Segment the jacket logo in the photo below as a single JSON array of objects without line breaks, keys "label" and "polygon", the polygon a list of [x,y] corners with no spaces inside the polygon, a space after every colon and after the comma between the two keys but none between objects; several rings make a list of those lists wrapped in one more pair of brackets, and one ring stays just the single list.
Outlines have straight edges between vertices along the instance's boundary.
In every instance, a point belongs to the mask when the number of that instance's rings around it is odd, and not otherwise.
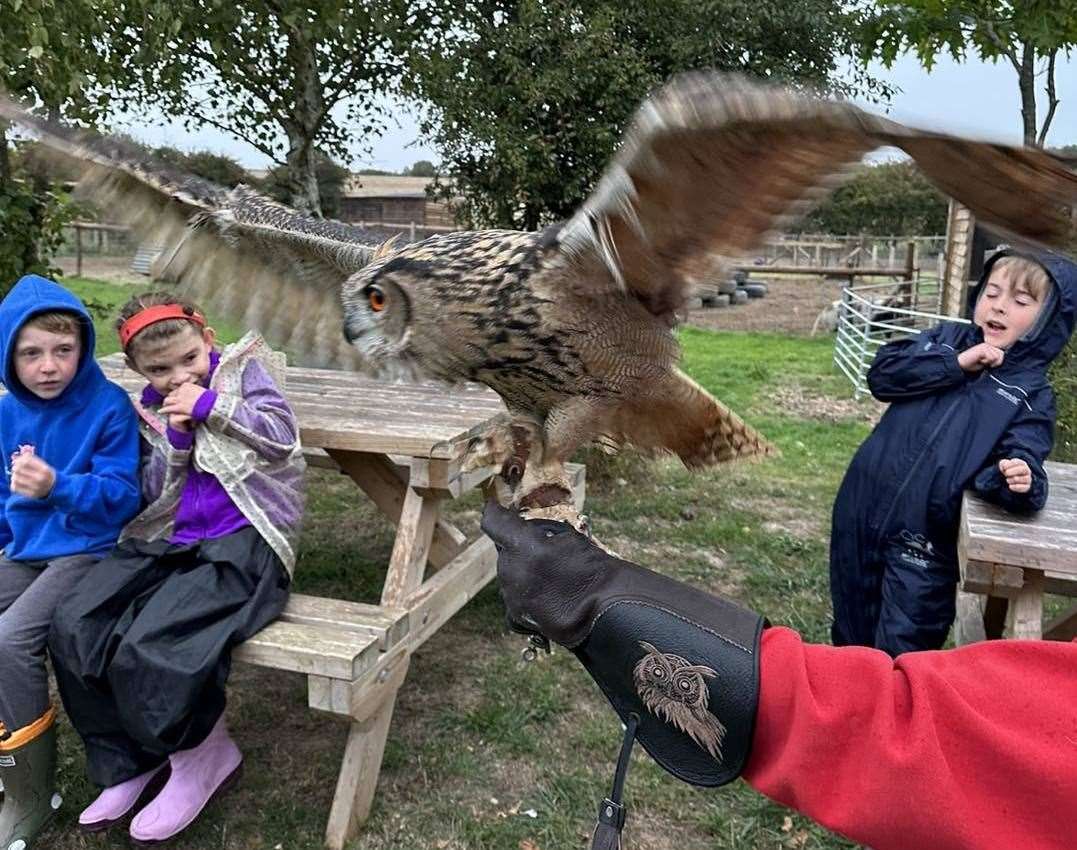
[{"label": "jacket logo", "polygon": [[1001,396],[1015,405],[1020,404],[1022,400],[1002,387],[998,387],[996,390],[996,394]]}]

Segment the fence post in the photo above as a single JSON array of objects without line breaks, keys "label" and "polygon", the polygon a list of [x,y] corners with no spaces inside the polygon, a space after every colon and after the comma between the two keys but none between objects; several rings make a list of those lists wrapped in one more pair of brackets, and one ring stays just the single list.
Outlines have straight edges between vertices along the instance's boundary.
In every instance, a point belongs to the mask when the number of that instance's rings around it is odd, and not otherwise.
[{"label": "fence post", "polygon": [[74,225],[76,240],[76,276],[82,277],[83,256],[82,233],[82,227],[77,224]]},{"label": "fence post", "polygon": [[414,242],[416,235],[416,224],[414,220],[411,220],[409,227],[409,237],[410,241]]}]

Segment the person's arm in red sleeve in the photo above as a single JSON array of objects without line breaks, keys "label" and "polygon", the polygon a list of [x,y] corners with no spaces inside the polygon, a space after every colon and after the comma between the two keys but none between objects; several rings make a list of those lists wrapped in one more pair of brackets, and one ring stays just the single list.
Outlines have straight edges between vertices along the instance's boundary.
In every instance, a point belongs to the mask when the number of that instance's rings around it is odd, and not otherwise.
[{"label": "person's arm in red sleeve", "polygon": [[773,627],[763,632],[760,695],[751,755],[742,776],[757,791],[812,818],[824,826],[878,850],[929,848],[936,850],[1062,850],[1077,846],[1077,643],[1037,641],[990,641],[946,651],[909,653],[895,660],[875,649],[805,644],[793,630]]}]

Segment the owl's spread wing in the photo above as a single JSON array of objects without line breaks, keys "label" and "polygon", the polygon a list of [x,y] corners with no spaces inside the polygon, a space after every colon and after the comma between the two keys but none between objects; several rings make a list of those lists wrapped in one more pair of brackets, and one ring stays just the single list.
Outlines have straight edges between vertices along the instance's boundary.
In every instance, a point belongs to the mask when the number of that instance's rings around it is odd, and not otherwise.
[{"label": "owl's spread wing", "polygon": [[0,97],[0,116],[34,131],[49,149],[76,160],[86,172],[79,188],[111,219],[130,224],[139,239],[162,248],[153,270],[156,278],[178,284],[179,292],[197,301],[213,315],[246,327],[258,328],[273,345],[284,349],[296,363],[361,369],[358,354],[343,338],[340,286],[344,279],[370,262],[383,249],[380,237],[344,223],[308,217],[243,185],[230,190],[162,165],[123,141],[76,130],[34,116],[15,103]]},{"label": "owl's spread wing", "polygon": [[1055,158],[1040,151],[979,142],[911,129],[841,102],[822,100],[734,76],[711,72],[681,75],[642,104],[619,150],[590,197],[559,232],[560,247],[570,256],[596,259],[608,267],[614,279],[659,316],[679,308],[692,280],[714,268],[716,257],[737,257],[759,246],[767,235],[793,222],[836,185],[866,153],[880,146],[897,146],[912,156],[926,175],[985,222],[1011,235],[1049,244],[1065,240],[1073,226],[1059,208],[1077,203],[1077,178]]}]

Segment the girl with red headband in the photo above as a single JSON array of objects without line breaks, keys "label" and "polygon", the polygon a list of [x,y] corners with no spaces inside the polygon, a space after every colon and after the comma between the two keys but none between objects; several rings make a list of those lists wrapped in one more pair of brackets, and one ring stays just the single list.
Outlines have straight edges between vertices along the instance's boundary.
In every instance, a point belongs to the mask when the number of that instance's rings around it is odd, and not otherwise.
[{"label": "girl with red headband", "polygon": [[65,709],[86,745],[88,776],[105,790],[79,817],[82,829],[101,832],[135,813],[129,833],[140,844],[169,840],[191,824],[211,798],[235,780],[243,760],[223,718],[231,649],[277,618],[286,602],[303,508],[303,460],[295,416],[279,388],[280,360],[253,331],[218,354],[214,332],[197,306],[164,292],[137,296],[123,308],[117,327],[128,365],[149,381],[136,405],[141,421],[143,511],[125,528],[118,545],[56,610],[49,645]]}]

